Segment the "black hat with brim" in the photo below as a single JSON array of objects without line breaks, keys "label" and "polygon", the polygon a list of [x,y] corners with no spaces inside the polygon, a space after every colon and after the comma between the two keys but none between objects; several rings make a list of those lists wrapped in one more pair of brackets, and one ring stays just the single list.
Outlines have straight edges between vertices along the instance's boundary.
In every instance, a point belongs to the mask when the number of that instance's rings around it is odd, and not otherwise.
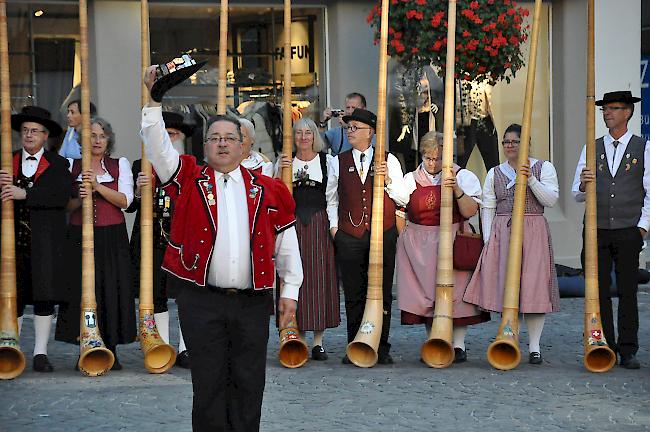
[{"label": "black hat with brim", "polygon": [[187,137],[191,137],[193,134],[194,128],[188,124],[184,123],[184,119],[183,115],[175,112],[167,111],[163,111],[163,120],[166,128],[171,128],[176,129],[180,131]]},{"label": "black hat with brim", "polygon": [[62,132],[61,126],[55,121],[51,119],[51,113],[47,110],[43,108],[35,106],[24,106],[20,113],[11,116],[11,121],[12,129],[19,132],[21,131],[22,124],[26,122],[32,122],[40,124],[48,130],[50,137],[58,137]]},{"label": "black hat with brim", "polygon": [[603,99],[595,102],[595,106],[602,106],[609,103],[619,102],[621,103],[632,104],[640,102],[641,98],[636,97],[632,96],[631,91],[616,91],[614,92],[605,93]]},{"label": "black hat with brim", "polygon": [[[167,91],[184,81],[203,67],[208,62],[206,61],[198,62],[181,67],[169,72],[169,68],[168,65],[175,63],[176,59],[175,60],[166,64],[158,66],[157,71],[159,77],[154,83],[151,90],[151,96],[154,101],[161,102],[164,95]],[[187,62],[182,63],[187,65]]]},{"label": "black hat with brim", "polygon": [[374,129],[376,129],[377,118],[375,114],[368,110],[360,108],[355,108],[351,115],[347,115],[342,118],[345,123],[349,123],[352,120],[361,122],[370,126]]}]

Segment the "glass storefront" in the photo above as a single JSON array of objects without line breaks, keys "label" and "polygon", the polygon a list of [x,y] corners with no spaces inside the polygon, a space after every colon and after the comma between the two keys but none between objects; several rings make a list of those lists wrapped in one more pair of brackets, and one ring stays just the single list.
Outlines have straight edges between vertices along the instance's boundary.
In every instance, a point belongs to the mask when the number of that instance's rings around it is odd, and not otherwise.
[{"label": "glass storefront", "polygon": [[39,105],[49,110],[57,121],[64,124],[65,117],[59,108],[79,79],[79,64],[78,60],[79,36],[78,5],[46,2],[11,2],[7,5],[10,72],[12,107],[16,112],[26,105]]}]

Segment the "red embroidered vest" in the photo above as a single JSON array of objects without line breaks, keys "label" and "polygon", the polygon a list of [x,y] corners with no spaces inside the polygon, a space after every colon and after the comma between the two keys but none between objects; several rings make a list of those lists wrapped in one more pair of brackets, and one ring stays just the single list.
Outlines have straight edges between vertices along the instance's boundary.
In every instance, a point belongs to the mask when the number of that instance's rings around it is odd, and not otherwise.
[{"label": "red embroidered vest", "polygon": [[[344,232],[357,238],[361,238],[366,231],[370,231],[370,225],[372,209],[374,169],[374,157],[368,173],[363,184],[355,166],[351,150],[338,154],[339,166],[338,195],[339,199],[338,213],[339,217],[339,228]],[[385,231],[395,226],[395,215],[396,205],[384,190],[384,208],[383,227]]]},{"label": "red embroidered vest", "polygon": [[[419,225],[432,226],[440,226],[440,220],[441,185],[431,186],[423,186],[416,182],[416,189],[411,194],[407,208],[407,212],[409,221]],[[453,213],[453,223],[457,223],[463,220],[456,201],[454,198]]]},{"label": "red embroidered vest", "polygon": [[[94,226],[100,227],[104,226],[117,225],[125,222],[124,215],[121,209],[115,206],[102,197],[99,193],[93,193]],[[101,183],[105,186],[117,191],[118,190],[119,168],[119,161],[116,159],[105,157],[104,164],[109,174],[113,177],[114,181],[107,183]],[[82,223],[82,206],[72,212],[70,216],[70,224],[80,226]],[[73,179],[77,179],[82,169],[81,159],[78,159],[73,162],[72,173]],[[79,187],[78,182],[75,187]]]}]

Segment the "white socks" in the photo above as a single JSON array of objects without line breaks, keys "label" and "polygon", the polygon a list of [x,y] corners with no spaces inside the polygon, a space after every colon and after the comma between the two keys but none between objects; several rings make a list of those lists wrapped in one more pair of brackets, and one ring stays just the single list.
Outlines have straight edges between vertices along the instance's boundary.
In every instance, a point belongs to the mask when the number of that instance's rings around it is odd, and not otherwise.
[{"label": "white socks", "polygon": [[182,352],[187,350],[183,336],[180,324],[180,321],[179,324],[179,344],[178,353],[182,353]]},{"label": "white socks", "polygon": [[455,326],[453,329],[453,348],[459,348],[465,351],[465,338],[467,331],[467,326]]},{"label": "white socks", "polygon": [[156,324],[157,330],[162,340],[167,344],[169,344],[169,312],[155,313],[154,317]]},{"label": "white socks", "polygon": [[322,347],[323,341],[324,330],[320,330],[322,331],[315,331],[313,332],[314,338],[313,345],[316,346],[318,345]]},{"label": "white socks", "polygon": [[22,328],[23,320],[23,316],[19,316],[17,320],[18,324],[18,335],[20,336]]},{"label": "white socks", "polygon": [[53,315],[43,316],[34,315],[35,340],[34,351],[34,356],[39,354],[43,354],[47,355],[47,348],[53,317]]},{"label": "white socks", "polygon": [[538,314],[525,314],[525,321],[527,326],[529,337],[529,352],[540,352],[540,341],[545,321],[545,314],[536,313]]}]

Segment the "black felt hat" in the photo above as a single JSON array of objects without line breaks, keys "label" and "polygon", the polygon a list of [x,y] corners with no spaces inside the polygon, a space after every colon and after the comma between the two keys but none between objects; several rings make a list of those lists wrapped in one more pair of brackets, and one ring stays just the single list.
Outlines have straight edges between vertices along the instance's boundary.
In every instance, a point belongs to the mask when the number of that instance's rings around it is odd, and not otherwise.
[{"label": "black felt hat", "polygon": [[187,138],[191,137],[193,135],[194,127],[184,122],[184,117],[180,114],[175,112],[167,111],[163,111],[163,120],[166,128],[172,128],[180,130]]},{"label": "black felt hat", "polygon": [[151,96],[154,101],[160,102],[167,91],[177,85],[184,81],[203,67],[208,61],[197,62],[188,54],[183,54],[182,56],[174,59],[167,63],[158,65],[156,69],[156,80],[153,85],[151,91]]},{"label": "black felt hat", "polygon": [[11,121],[12,129],[19,132],[21,131],[22,124],[25,122],[32,122],[40,124],[49,130],[49,137],[56,137],[60,135],[62,131],[61,126],[55,121],[51,119],[51,113],[47,110],[43,108],[35,106],[26,106],[22,108],[21,113],[15,114],[11,116]]},{"label": "black felt hat", "polygon": [[347,115],[342,118],[345,123],[348,123],[353,120],[361,122],[370,126],[374,129],[376,129],[377,118],[375,114],[368,110],[360,108],[355,108],[351,115]]},{"label": "black felt hat", "polygon": [[595,102],[595,106],[601,106],[609,103],[618,102],[629,104],[639,103],[641,99],[637,97],[633,97],[631,91],[616,91],[614,92],[605,93],[603,99]]}]

